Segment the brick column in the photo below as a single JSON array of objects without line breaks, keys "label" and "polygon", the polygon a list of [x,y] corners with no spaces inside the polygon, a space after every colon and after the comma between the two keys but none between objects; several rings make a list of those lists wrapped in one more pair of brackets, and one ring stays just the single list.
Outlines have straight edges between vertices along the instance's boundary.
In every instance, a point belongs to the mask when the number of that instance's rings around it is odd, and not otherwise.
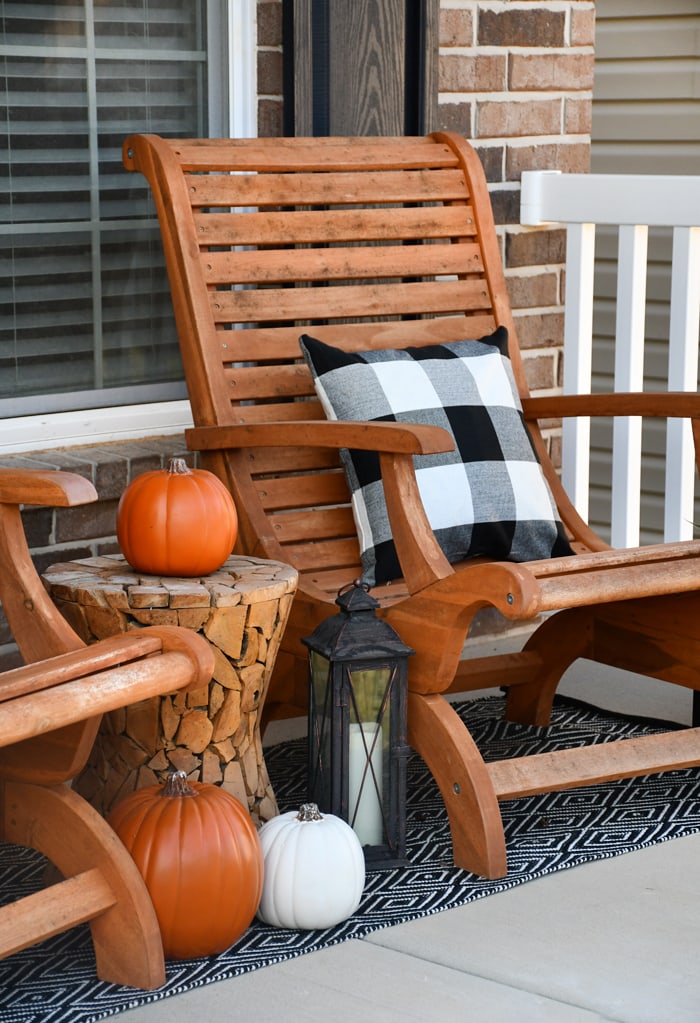
[{"label": "brick column", "polygon": [[560,386],[563,332],[564,232],[557,228],[528,229],[519,227],[520,176],[524,170],[549,168],[569,172],[589,171],[591,114],[594,62],[595,3],[578,0],[546,0],[517,7],[507,0],[480,3],[473,0],[440,0],[439,127],[460,132],[476,144],[489,180],[496,220],[502,239],[506,274],[530,386],[535,391],[548,391]]},{"label": "brick column", "polygon": [[258,0],[257,8],[258,70],[258,132],[261,137],[277,137],[283,135],[282,60],[282,0]]}]

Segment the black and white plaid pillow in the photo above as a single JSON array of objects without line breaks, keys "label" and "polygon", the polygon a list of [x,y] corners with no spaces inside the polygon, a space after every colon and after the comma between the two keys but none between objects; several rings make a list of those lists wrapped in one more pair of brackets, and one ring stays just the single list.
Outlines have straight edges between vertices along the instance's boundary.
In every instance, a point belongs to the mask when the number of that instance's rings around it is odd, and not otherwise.
[{"label": "black and white plaid pillow", "polygon": [[[329,419],[390,421],[436,425],[450,431],[456,443],[454,452],[415,457],[418,485],[429,521],[448,560],[452,562],[480,554],[501,560],[526,561],[572,554],[527,430],[508,355],[506,330],[500,327],[491,337],[420,347],[347,353],[303,334],[299,344],[313,375],[317,393]],[[377,454],[351,449],[341,453],[348,480],[360,542],[364,581],[372,586],[401,576],[384,500]]]}]

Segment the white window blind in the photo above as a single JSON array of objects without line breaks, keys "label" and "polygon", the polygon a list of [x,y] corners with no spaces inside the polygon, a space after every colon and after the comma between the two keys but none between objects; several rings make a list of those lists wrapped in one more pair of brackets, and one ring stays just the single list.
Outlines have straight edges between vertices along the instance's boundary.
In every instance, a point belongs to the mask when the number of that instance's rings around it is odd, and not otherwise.
[{"label": "white window blind", "polygon": [[125,136],[133,132],[152,132],[177,138],[207,135],[207,32],[205,0],[53,0],[43,3],[0,0],[0,79],[5,117],[0,125],[0,414],[4,417],[180,398],[185,394],[169,292],[155,215],[144,179],[123,171],[120,151]]}]

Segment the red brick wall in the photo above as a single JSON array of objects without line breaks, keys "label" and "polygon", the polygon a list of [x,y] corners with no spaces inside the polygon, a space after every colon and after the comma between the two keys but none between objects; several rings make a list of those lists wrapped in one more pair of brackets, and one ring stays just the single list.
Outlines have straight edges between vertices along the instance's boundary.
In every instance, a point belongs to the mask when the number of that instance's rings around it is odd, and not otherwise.
[{"label": "red brick wall", "polygon": [[268,137],[275,137],[283,134],[282,122],[283,112],[282,89],[282,0],[259,0],[257,7],[258,68],[258,135]]},{"label": "red brick wall", "polygon": [[509,0],[491,0],[484,4],[468,0],[440,0],[438,127],[459,132],[470,138],[482,158],[490,184],[494,212],[502,240],[507,279],[531,389],[547,391],[560,385],[563,330],[564,233],[559,228],[527,229],[519,226],[520,177],[523,170],[548,168],[569,172],[589,171],[595,17],[594,2],[546,0],[516,6]]}]

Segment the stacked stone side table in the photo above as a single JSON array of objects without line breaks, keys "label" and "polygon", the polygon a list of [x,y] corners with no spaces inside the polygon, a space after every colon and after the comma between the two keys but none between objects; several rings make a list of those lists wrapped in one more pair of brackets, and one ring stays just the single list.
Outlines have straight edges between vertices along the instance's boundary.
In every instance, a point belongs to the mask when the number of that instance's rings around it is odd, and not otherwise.
[{"label": "stacked stone side table", "polygon": [[83,559],[51,566],[42,577],[57,607],[85,642],[150,625],[180,625],[196,630],[209,640],[217,661],[211,684],[199,690],[151,699],[105,715],[88,764],[73,786],[103,814],[134,789],[160,782],[174,770],[184,770],[190,779],[221,785],[248,806],[254,821],[259,824],[278,814],[278,809],[265,764],[260,733],[260,715],[297,583],[297,571],[282,563],[232,555],[218,571],[206,577],[194,579],[146,576],[133,570],[121,555]]}]

